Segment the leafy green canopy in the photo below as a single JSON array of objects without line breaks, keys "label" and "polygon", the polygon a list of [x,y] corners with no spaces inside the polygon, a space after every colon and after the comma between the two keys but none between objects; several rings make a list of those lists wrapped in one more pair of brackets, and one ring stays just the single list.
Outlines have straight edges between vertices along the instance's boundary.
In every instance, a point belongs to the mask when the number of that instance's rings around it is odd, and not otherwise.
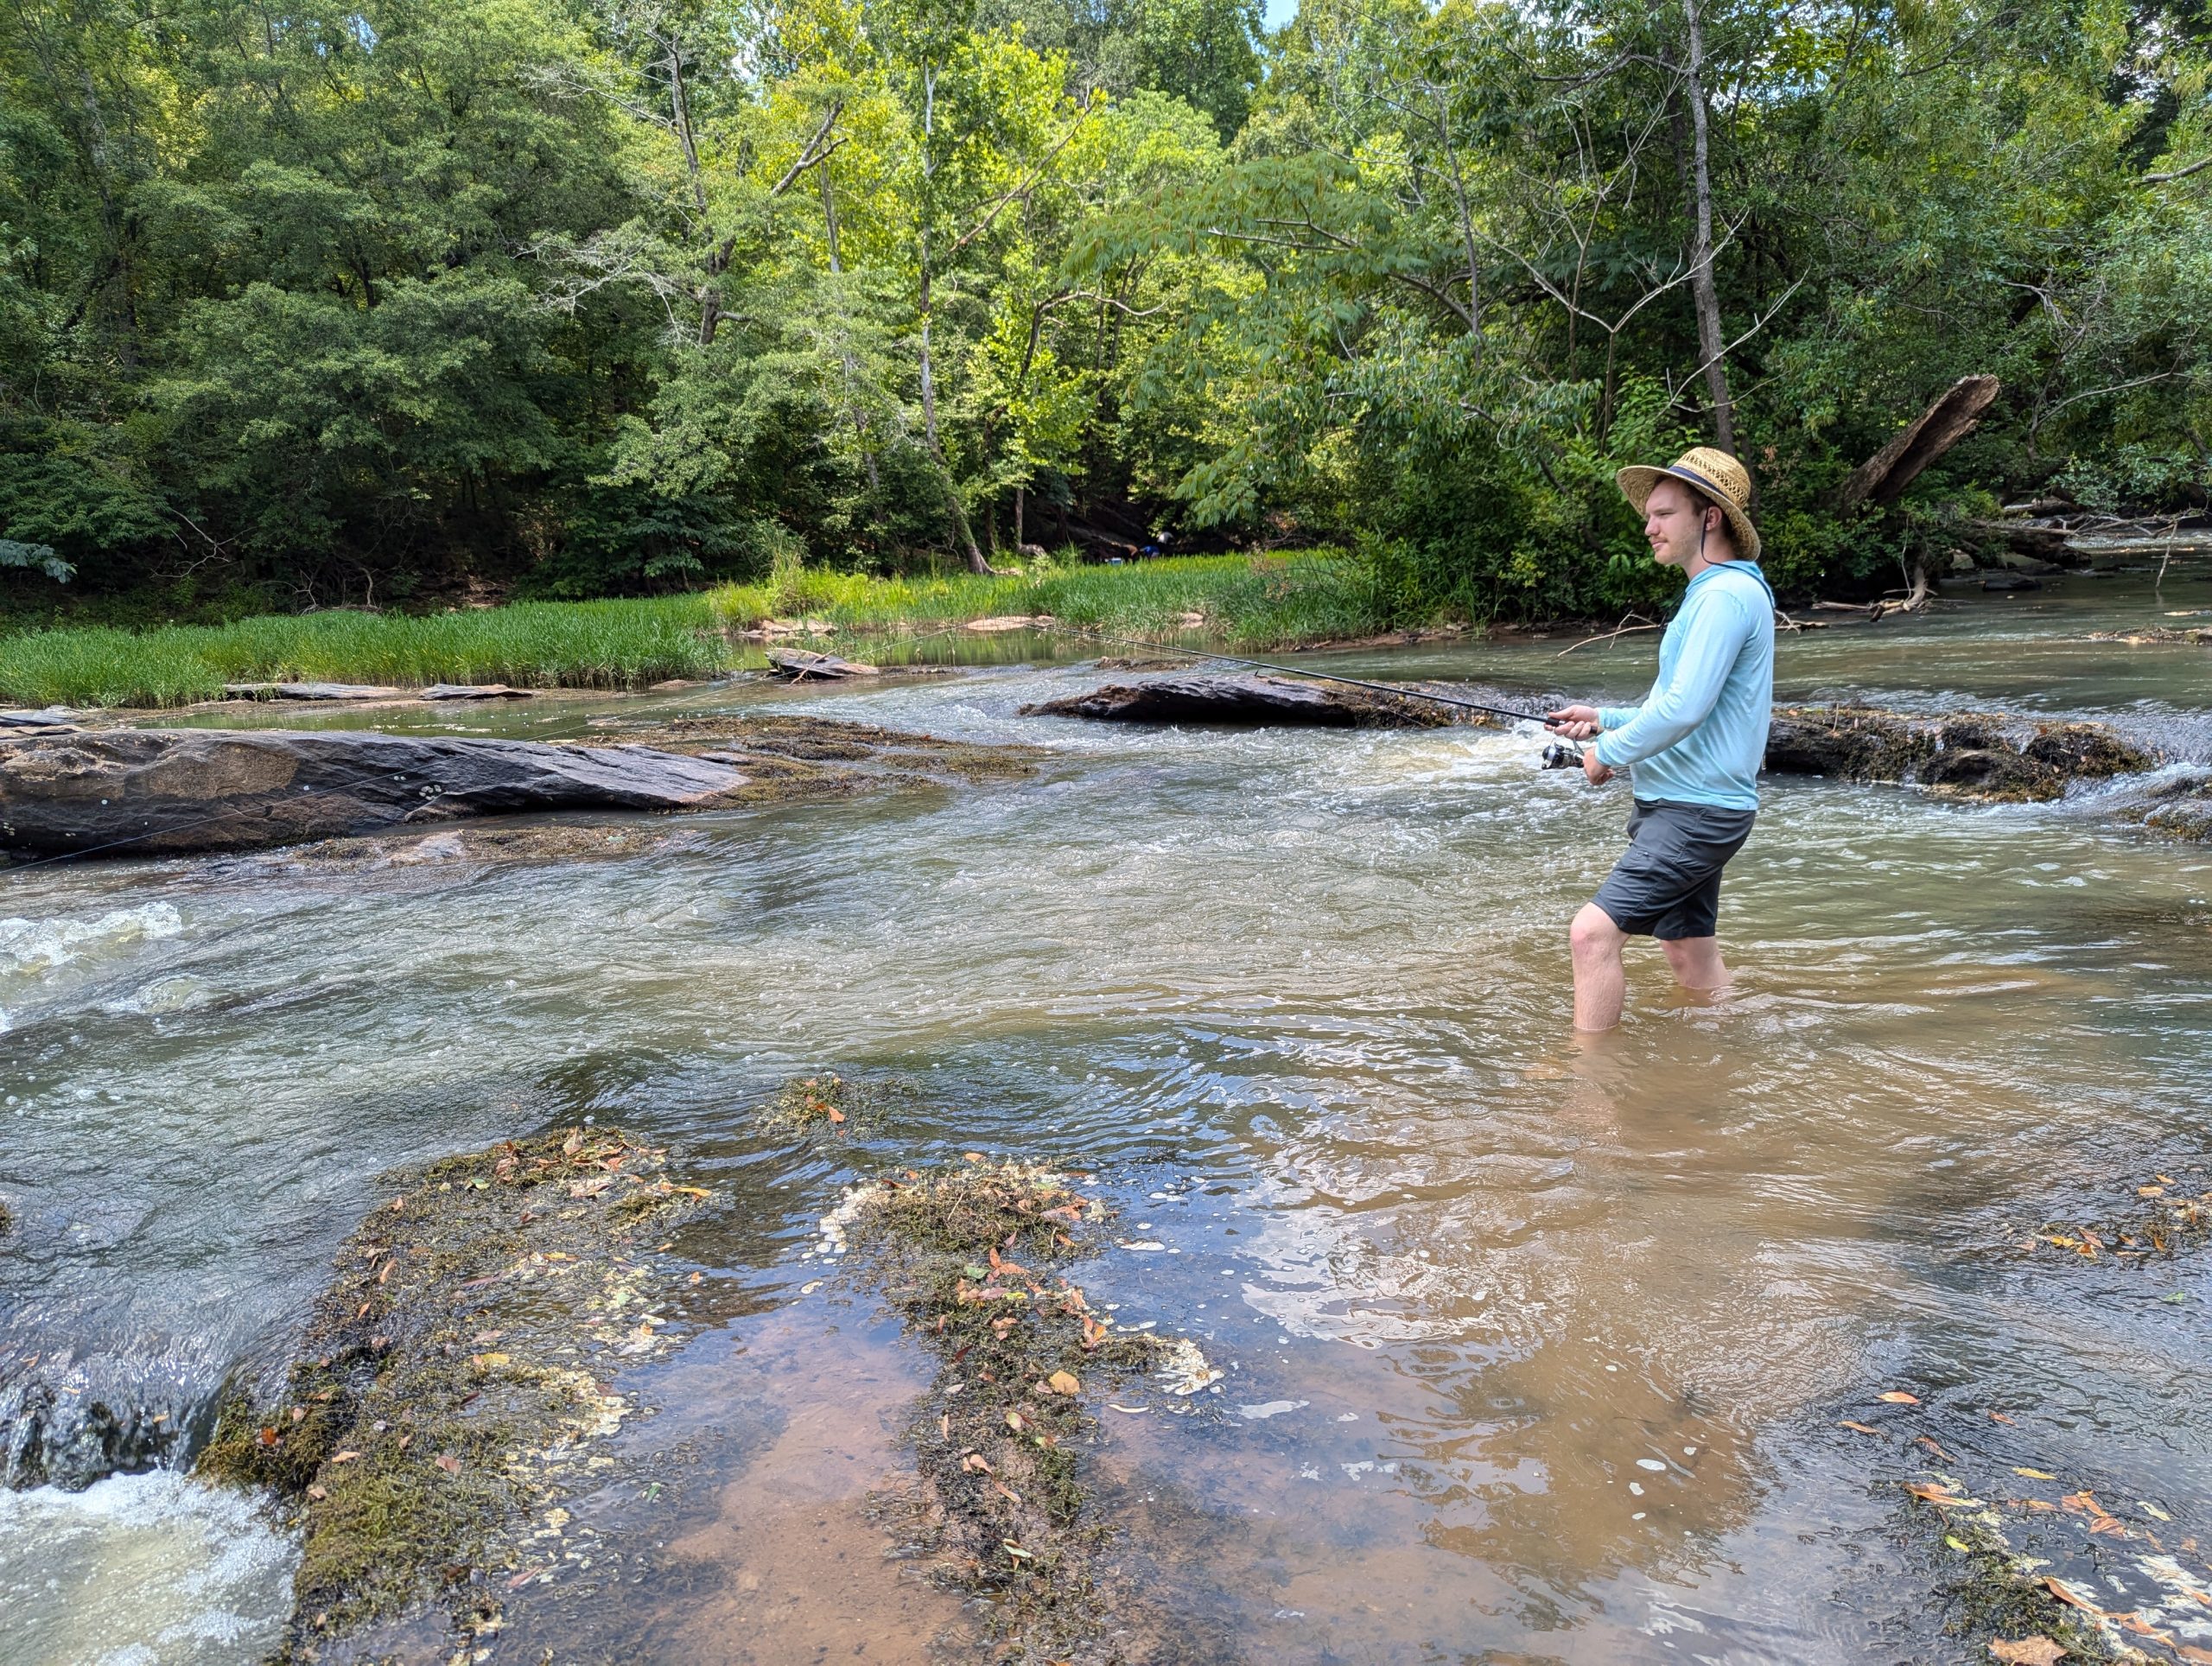
[{"label": "leafy green canopy", "polygon": [[[337,13],[276,0],[12,0],[0,13],[0,602],[43,606],[55,580],[172,611],[670,591],[798,563],[874,573],[1007,563],[1016,544],[1343,539],[1363,551],[1368,590],[1403,616],[1591,612],[1664,598],[1610,478],[1620,461],[1730,436],[1758,474],[1772,569],[1784,585],[1834,585],[1971,550],[1999,496],[2056,491],[2094,506],[2202,506],[2212,480],[2212,180],[2207,15],[2190,0],[1664,1],[1554,7],[1315,0],[1265,41],[1253,0],[372,0]],[[1958,375],[1996,373],[2006,390],[1979,431],[1885,513],[1841,514],[1842,480]]]}]

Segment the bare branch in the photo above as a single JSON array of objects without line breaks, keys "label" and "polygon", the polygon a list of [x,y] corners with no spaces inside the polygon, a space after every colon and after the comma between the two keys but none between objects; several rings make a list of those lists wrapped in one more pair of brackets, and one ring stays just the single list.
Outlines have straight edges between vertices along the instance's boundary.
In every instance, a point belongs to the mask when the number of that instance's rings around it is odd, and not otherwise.
[{"label": "bare branch", "polygon": [[2165,183],[2187,178],[2202,170],[2212,168],[2212,156],[2209,156],[2181,169],[2141,175],[2136,182],[2145,186]]}]

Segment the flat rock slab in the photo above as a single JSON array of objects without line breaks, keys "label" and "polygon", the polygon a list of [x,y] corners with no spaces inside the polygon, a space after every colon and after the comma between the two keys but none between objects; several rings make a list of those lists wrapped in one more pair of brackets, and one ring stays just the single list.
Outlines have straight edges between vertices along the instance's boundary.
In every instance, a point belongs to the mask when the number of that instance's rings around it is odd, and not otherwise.
[{"label": "flat rock slab", "polygon": [[731,764],[636,746],[566,746],[491,738],[414,736],[366,732],[117,729],[0,739],[0,851],[37,855],[99,852],[130,856],[252,849],[472,817],[592,808],[667,811],[701,807],[745,789],[751,777]]},{"label": "flat rock slab", "polygon": [[1986,801],[2042,801],[2061,797],[2071,781],[2103,779],[2152,768],[2159,760],[2103,723],[2044,721],[2000,713],[1918,715],[1864,707],[1777,708],[1772,716],[1764,763],[1769,773],[1813,774],[1859,782],[1917,785],[1951,797]]},{"label": "flat rock slab", "polygon": [[1289,677],[1191,675],[1162,677],[1134,683],[1109,684],[1090,691],[1025,706],[1020,715],[1067,716],[1147,724],[1193,723],[1243,727],[1291,726],[1342,728],[1437,728],[1493,721],[1470,711],[1424,700]]},{"label": "flat rock slab", "polygon": [[51,734],[75,732],[79,727],[73,721],[73,714],[65,708],[55,707],[37,710],[21,709],[0,711],[0,734]]},{"label": "flat rock slab", "polygon": [[388,700],[401,697],[401,690],[390,687],[317,682],[297,683],[264,683],[226,684],[225,694],[230,698],[310,701]]},{"label": "flat rock slab", "polygon": [[429,701],[518,700],[535,697],[534,691],[501,684],[482,685],[466,685],[439,683],[423,690],[421,698]]}]

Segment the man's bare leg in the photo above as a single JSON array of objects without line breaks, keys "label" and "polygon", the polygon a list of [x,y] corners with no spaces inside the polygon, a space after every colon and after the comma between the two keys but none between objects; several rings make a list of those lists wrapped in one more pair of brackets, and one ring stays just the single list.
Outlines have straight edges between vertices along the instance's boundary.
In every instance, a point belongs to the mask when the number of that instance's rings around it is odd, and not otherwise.
[{"label": "man's bare leg", "polygon": [[1731,987],[1732,978],[1714,937],[1660,941],[1679,983],[1687,989],[1710,995],[1723,993]]},{"label": "man's bare leg", "polygon": [[1570,932],[1574,985],[1574,1028],[1583,1032],[1605,1032],[1618,1026],[1624,1002],[1625,981],[1621,953],[1626,936],[1606,912],[1594,903],[1586,905],[1575,915]]}]

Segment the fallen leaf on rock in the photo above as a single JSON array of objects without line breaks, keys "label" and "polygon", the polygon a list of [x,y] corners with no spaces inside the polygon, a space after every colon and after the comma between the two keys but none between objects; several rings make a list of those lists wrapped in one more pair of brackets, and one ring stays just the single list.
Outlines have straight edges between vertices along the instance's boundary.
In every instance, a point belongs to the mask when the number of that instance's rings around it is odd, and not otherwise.
[{"label": "fallen leaf on rock", "polygon": [[2212,1652],[2190,1644],[2177,1644],[2177,1652],[2179,1658],[2193,1666],[2212,1666]]},{"label": "fallen leaf on rock", "polygon": [[1916,1438],[1916,1442],[1933,1453],[1938,1457],[1947,1462],[1955,1461],[1952,1456],[1938,1443],[1931,1437],[1924,1434]]},{"label": "fallen leaf on rock", "polygon": [[359,1450],[345,1450],[334,1453],[329,1461],[334,1465],[342,1464],[359,1459],[362,1454]]},{"label": "fallen leaf on rock", "polygon": [[2065,1656],[2067,1650],[2048,1637],[2037,1635],[2014,1641],[1992,1640],[1987,1646],[1992,1657],[2010,1666],[2053,1666]]},{"label": "fallen leaf on rock", "polygon": [[308,1486],[306,1495],[310,1500],[320,1501],[326,1499],[327,1496],[327,1490],[318,1485]]},{"label": "fallen leaf on rock", "polygon": [[1917,1396],[1901,1390],[1882,1392],[1877,1398],[1885,1402],[1918,1406],[1921,1402]]},{"label": "fallen leaf on rock", "polygon": [[1057,1394],[1066,1396],[1073,1396],[1080,1392],[1080,1381],[1072,1373],[1062,1370],[1054,1371],[1046,1381],[1046,1386]]},{"label": "fallen leaf on rock", "polygon": [[1904,1487],[1911,1495],[1940,1506],[1979,1506],[1980,1501],[1957,1496],[1947,1487],[1940,1485],[1906,1483]]},{"label": "fallen leaf on rock", "polygon": [[971,1152],[963,1153],[963,1160],[971,1163],[981,1163],[987,1160],[986,1154],[980,1152]]},{"label": "fallen leaf on rock", "polygon": [[2034,1468],[2021,1466],[2015,1466],[2012,1472],[2025,1478],[2048,1481],[2054,1481],[2057,1478],[2054,1474]]},{"label": "fallen leaf on rock", "polygon": [[1869,1435],[1879,1435],[1882,1432],[1877,1428],[1851,1420],[1841,1420],[1840,1426]]},{"label": "fallen leaf on rock", "polygon": [[2010,1426],[2015,1425],[2015,1420],[2011,1417],[1999,1412],[1992,1411],[1988,1415],[1992,1421]]},{"label": "fallen leaf on rock", "polygon": [[449,1474],[458,1473],[461,1467],[461,1460],[451,1453],[440,1453],[435,1460],[437,1466]]},{"label": "fallen leaf on rock", "polygon": [[2107,1614],[2096,1603],[2058,1577],[2046,1575],[2042,1581],[2044,1587],[2058,1599],[2096,1617],[2104,1618]]}]

